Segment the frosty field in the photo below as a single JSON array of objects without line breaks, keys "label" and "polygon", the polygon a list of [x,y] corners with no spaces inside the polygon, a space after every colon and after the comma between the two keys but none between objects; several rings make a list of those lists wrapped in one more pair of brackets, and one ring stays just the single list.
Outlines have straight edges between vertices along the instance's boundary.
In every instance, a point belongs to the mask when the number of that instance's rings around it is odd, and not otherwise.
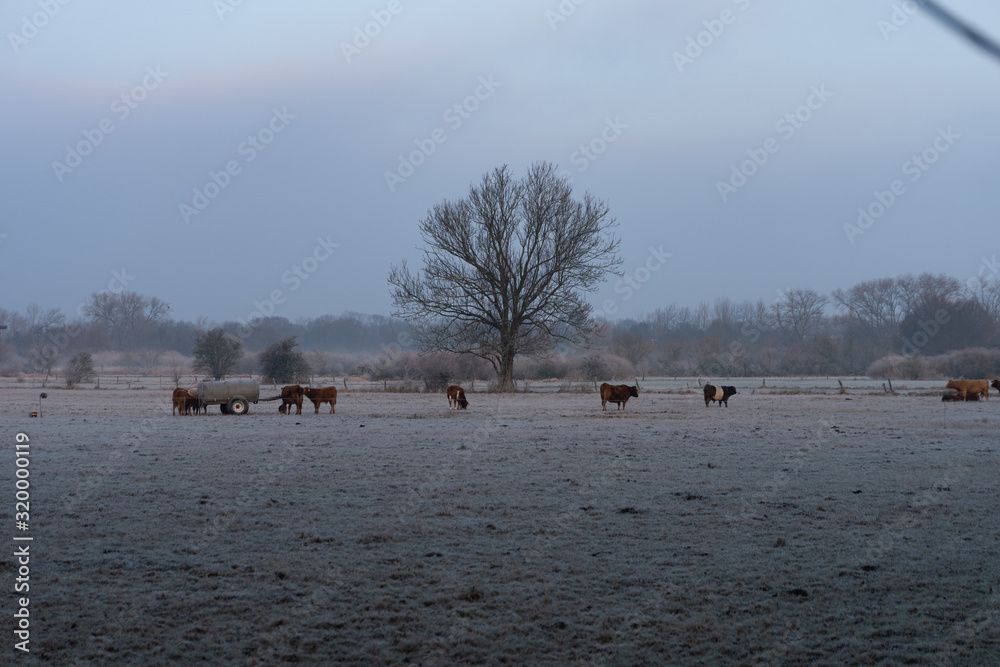
[{"label": "frosty field", "polygon": [[[275,403],[259,403],[245,416],[172,417],[168,389],[38,389],[8,383],[0,389],[0,435],[8,452],[2,471],[0,520],[9,540],[16,535],[14,441],[20,431],[30,436],[31,652],[52,664],[271,664],[282,662],[369,664],[997,664],[1000,659],[1000,395],[984,403],[944,403],[931,391],[889,395],[873,388],[821,393],[777,393],[741,386],[728,407],[706,408],[699,393],[643,392],[621,412],[602,412],[597,394],[538,392],[505,395],[469,393],[470,410],[449,412],[444,394],[342,391],[333,416],[306,403],[302,415],[281,416]],[[13,655],[16,565],[9,548],[1,562],[9,656]],[[27,417],[39,404],[39,391],[47,391],[41,419]]]}]

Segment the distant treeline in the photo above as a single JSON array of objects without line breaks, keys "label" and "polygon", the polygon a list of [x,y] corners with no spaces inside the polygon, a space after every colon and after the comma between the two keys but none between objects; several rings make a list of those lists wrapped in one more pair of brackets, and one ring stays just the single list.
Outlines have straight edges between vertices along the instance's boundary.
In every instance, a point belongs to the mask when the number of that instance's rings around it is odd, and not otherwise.
[{"label": "distant treeline", "polygon": [[[794,375],[865,375],[910,378],[941,376],[1000,377],[1000,284],[992,275],[963,283],[946,275],[924,274],[868,281],[824,296],[806,288],[781,293],[773,302],[720,299],[693,307],[669,305],[640,318],[607,322],[600,336],[592,338],[588,349],[557,347],[549,357],[522,361],[516,368],[519,379],[565,378],[602,380],[611,377],[648,376],[698,376],[710,378]],[[489,377],[489,368],[478,360],[420,356],[410,346],[409,327],[404,321],[387,316],[345,313],[295,321],[280,317],[268,317],[246,324],[178,321],[169,318],[169,305],[157,299],[132,292],[93,293],[79,315],[70,319],[59,310],[30,305],[22,314],[0,308],[0,347],[0,374],[57,372],[75,352],[118,353],[121,363],[139,372],[155,372],[165,359],[189,357],[199,332],[218,327],[242,341],[248,358],[243,365],[251,369],[256,353],[280,339],[294,336],[316,373],[363,374],[376,379],[410,379],[432,374],[435,363],[454,377]]]}]

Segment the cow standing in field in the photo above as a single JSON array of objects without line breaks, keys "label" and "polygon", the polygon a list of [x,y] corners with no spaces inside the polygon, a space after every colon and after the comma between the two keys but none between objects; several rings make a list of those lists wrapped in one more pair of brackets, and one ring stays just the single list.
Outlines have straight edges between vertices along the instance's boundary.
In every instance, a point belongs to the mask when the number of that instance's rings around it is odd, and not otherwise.
[{"label": "cow standing in field", "polygon": [[337,391],[336,387],[315,388],[306,387],[303,391],[305,396],[309,398],[313,403],[315,408],[315,414],[319,414],[319,408],[322,403],[326,402],[330,403],[330,414],[335,413],[335,406],[337,398]]},{"label": "cow standing in field", "polygon": [[734,386],[721,386],[717,387],[707,383],[704,387],[704,397],[706,407],[709,407],[711,401],[717,401],[720,407],[724,404],[728,409],[728,398],[738,393]]},{"label": "cow standing in field", "polygon": [[180,415],[189,414],[189,395],[186,389],[178,387],[173,390],[172,397],[172,414],[178,414]]},{"label": "cow standing in field", "polygon": [[996,379],[991,382],[991,386],[999,391],[1000,391],[1000,379]]},{"label": "cow standing in field", "polygon": [[447,397],[449,402],[449,409],[467,409],[469,404],[465,396],[463,388],[457,385],[451,385],[446,390]]},{"label": "cow standing in field", "polygon": [[946,388],[951,389],[955,389],[964,399],[968,393],[975,392],[983,396],[988,400],[988,394],[990,386],[989,381],[985,380],[951,380],[947,383]]},{"label": "cow standing in field", "polygon": [[299,385],[290,385],[282,387],[281,392],[282,405],[278,407],[281,414],[292,414],[291,409],[294,405],[297,410],[295,414],[302,415],[302,408],[304,393],[303,387]]},{"label": "cow standing in field", "polygon": [[630,397],[638,397],[639,393],[638,385],[634,386],[622,385],[611,385],[607,383],[603,383],[600,387],[600,392],[602,404],[602,410],[606,411],[606,404],[609,402],[618,403],[618,410],[624,410],[626,404]]}]

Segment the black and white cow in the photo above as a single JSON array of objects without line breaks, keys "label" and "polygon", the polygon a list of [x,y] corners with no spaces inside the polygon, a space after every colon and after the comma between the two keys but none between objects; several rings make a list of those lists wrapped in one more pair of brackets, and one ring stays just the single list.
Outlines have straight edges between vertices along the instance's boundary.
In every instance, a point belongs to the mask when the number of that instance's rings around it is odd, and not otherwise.
[{"label": "black and white cow", "polygon": [[717,387],[707,383],[704,387],[704,396],[706,407],[709,407],[711,401],[717,401],[720,407],[725,403],[725,406],[728,407],[728,398],[738,393],[734,386],[721,386]]}]

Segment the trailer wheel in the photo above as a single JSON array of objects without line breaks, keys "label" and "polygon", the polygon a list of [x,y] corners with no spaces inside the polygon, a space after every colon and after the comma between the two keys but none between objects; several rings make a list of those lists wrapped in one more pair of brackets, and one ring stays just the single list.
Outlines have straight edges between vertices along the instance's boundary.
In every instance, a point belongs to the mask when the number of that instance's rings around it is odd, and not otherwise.
[{"label": "trailer wheel", "polygon": [[222,414],[229,414],[229,408],[227,404],[223,403],[224,404],[220,404],[220,410]]},{"label": "trailer wheel", "polygon": [[248,413],[249,409],[249,403],[243,396],[234,396],[229,402],[227,406],[228,412],[235,415],[243,415]]}]

